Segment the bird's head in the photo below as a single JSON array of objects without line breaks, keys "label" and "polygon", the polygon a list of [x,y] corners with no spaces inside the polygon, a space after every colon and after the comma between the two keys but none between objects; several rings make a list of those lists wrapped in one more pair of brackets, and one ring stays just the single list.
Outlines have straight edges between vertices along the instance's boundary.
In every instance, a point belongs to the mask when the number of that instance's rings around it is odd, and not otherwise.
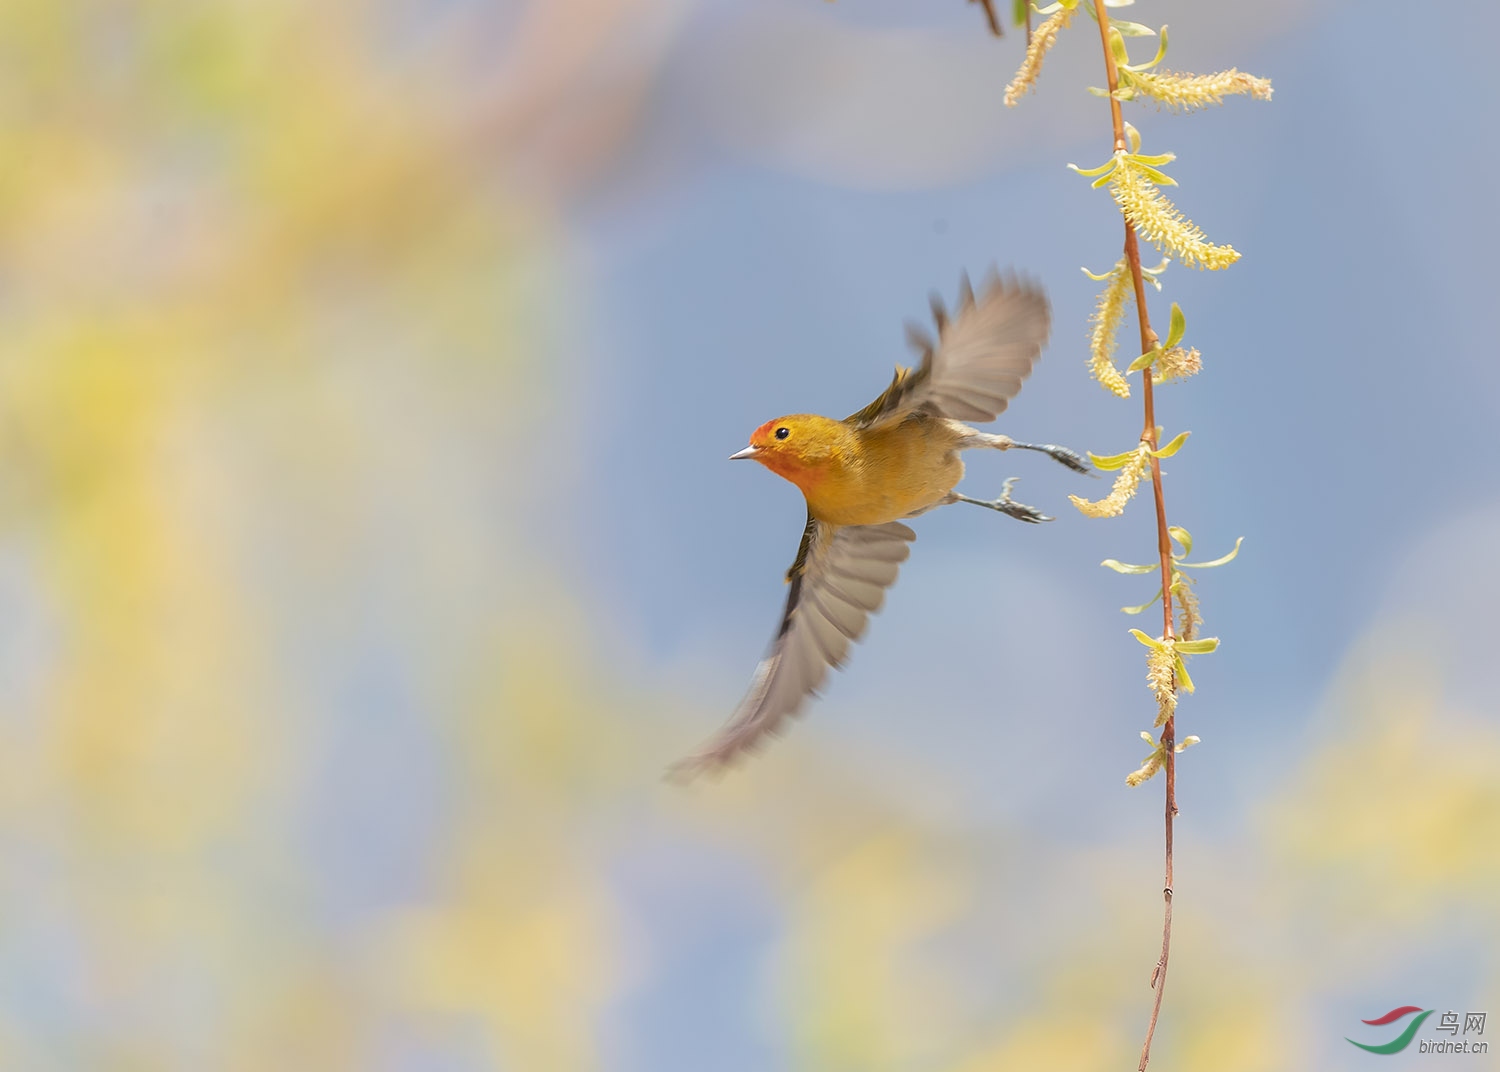
[{"label": "bird's head", "polygon": [[817,485],[833,467],[843,463],[848,456],[852,431],[844,422],[816,415],[798,414],[785,416],[765,423],[754,431],[746,448],[732,455],[731,459],[754,459],[807,492]]}]

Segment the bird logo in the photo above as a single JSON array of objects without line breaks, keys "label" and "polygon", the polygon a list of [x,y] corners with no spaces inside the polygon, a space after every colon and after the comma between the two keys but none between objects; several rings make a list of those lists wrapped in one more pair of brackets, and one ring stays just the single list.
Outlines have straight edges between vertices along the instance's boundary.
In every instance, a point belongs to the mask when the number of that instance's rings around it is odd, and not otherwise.
[{"label": "bird logo", "polygon": [[1423,1010],[1420,1006],[1410,1005],[1396,1008],[1377,1018],[1362,1020],[1365,1025],[1382,1026],[1396,1022],[1413,1013],[1420,1013],[1396,1037],[1382,1044],[1367,1044],[1346,1038],[1352,1045],[1372,1053],[1386,1055],[1400,1052],[1408,1046],[1424,1021],[1431,1015],[1434,1010]]},{"label": "bird logo", "polygon": [[964,422],[991,422],[1002,414],[1036,364],[1050,331],[1050,310],[1044,291],[1028,278],[1001,277],[991,269],[977,299],[966,275],[961,281],[959,300],[951,319],[937,295],[931,301],[938,339],[909,324],[908,339],[922,355],[916,370],[898,367],[890,384],[871,404],[842,420],[807,414],[788,415],[762,424],[732,459],[753,460],[797,486],[806,498],[807,519],[797,556],[787,575],[789,593],[777,632],[742,701],[716,736],[670,769],[669,776],[680,781],[723,769],[773,736],[824,683],[829,667],[840,667],[894,581],[916,535],[903,521],[944,505],[969,502],[1032,524],[1053,519],[1010,497],[1015,478],[1006,479],[998,499],[973,499],[954,490],[964,475],[961,451],[978,448],[1038,450],[1082,474],[1092,470],[1076,452],[1055,445],[1025,443],[977,429]]}]

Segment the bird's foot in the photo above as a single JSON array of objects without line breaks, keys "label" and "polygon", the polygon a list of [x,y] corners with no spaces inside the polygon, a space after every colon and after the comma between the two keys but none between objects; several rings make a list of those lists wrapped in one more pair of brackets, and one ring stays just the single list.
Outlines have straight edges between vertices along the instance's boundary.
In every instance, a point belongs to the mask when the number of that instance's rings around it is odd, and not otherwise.
[{"label": "bird's foot", "polygon": [[1051,444],[1031,444],[1016,442],[1012,442],[1011,447],[1032,450],[1044,453],[1056,461],[1077,472],[1094,476],[1098,475],[1084,458],[1074,451],[1068,448]]},{"label": "bird's foot", "polygon": [[1004,480],[1001,497],[993,500],[980,500],[954,493],[955,501],[964,502],[982,506],[1005,514],[1018,520],[1029,523],[1037,523],[1051,521],[1055,519],[1035,508],[1015,501],[1010,497],[1013,484],[1020,478],[1012,477]]}]

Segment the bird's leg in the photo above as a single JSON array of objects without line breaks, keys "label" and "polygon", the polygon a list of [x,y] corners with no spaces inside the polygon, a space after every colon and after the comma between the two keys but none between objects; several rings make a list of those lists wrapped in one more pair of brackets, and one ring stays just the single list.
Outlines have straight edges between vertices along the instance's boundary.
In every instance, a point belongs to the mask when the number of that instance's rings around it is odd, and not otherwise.
[{"label": "bird's leg", "polygon": [[981,500],[965,496],[955,491],[949,493],[948,502],[964,502],[989,508],[1028,523],[1036,523],[1054,520],[1036,508],[1016,502],[1010,497],[1013,484],[1020,478],[1012,477],[1004,480],[1001,497],[994,500]]},{"label": "bird's leg", "polygon": [[1085,459],[1076,452],[1068,448],[1050,444],[1033,444],[1018,442],[1005,435],[975,432],[977,439],[973,445],[990,447],[1001,450],[1016,449],[1026,449],[1045,453],[1056,461],[1077,472],[1097,476]]},{"label": "bird's leg", "polygon": [[1048,444],[1039,445],[1017,442],[1012,445],[1017,448],[1038,451],[1046,454],[1054,460],[1077,472],[1097,477],[1097,473],[1091,468],[1087,461],[1076,452],[1063,446]]}]

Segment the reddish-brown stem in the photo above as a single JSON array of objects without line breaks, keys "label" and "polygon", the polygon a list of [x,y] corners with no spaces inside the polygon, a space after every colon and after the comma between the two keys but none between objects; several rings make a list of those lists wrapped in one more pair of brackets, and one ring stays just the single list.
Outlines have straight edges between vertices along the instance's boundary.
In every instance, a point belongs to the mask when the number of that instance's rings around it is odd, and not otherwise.
[{"label": "reddish-brown stem", "polygon": [[[1165,794],[1164,821],[1165,856],[1164,913],[1161,953],[1150,978],[1154,997],[1138,1067],[1139,1072],[1145,1072],[1161,1008],[1169,959],[1173,901],[1173,823],[1177,810],[1175,798],[1175,718],[1169,717],[1161,730],[1160,745],[1164,754]],[[1149,463],[1155,509],[1163,604],[1163,639],[1173,639],[1171,542],[1167,524],[1159,459],[1153,454]],[[1140,332],[1141,354],[1151,351],[1159,340],[1150,326],[1136,229],[1127,217],[1124,224],[1124,255],[1132,276]],[[1092,0],[1100,31],[1104,55],[1116,153],[1129,150],[1120,103],[1115,94],[1118,87],[1118,72],[1109,39],[1109,20],[1103,0]],[[1149,367],[1143,370],[1143,398],[1144,420],[1141,438],[1153,451],[1159,447],[1154,407],[1154,371]]]},{"label": "reddish-brown stem", "polygon": [[983,6],[991,32],[996,36],[1004,37],[1002,24],[993,7],[993,0],[978,0]]}]

